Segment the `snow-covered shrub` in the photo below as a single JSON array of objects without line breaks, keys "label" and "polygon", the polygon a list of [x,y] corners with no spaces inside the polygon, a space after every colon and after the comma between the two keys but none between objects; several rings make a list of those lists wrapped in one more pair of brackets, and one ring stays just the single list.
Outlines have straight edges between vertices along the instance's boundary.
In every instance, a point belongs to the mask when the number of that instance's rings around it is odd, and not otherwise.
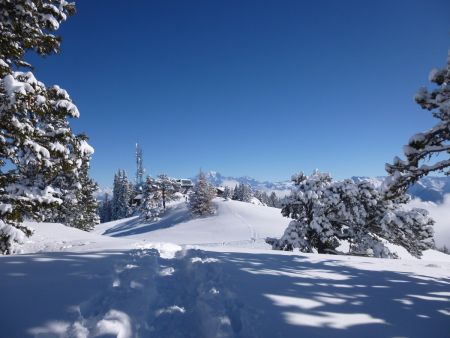
[{"label": "snow-covered shrub", "polygon": [[62,203],[63,192],[53,185],[58,177],[65,173],[77,180],[83,163],[87,163],[93,150],[82,136],[73,135],[68,118],[79,118],[79,112],[67,92],[58,86],[48,87],[36,79],[31,71],[32,67],[24,58],[27,52],[33,51],[43,56],[58,52],[61,40],[53,34],[61,22],[74,12],[74,5],[63,0],[0,0],[0,152],[0,247],[0,253],[12,253],[14,242],[20,242],[32,232],[20,223],[25,219],[43,220],[48,210],[56,207]]},{"label": "snow-covered shrub", "polygon": [[421,88],[415,97],[415,100],[422,108],[432,112],[434,118],[438,119],[438,123],[429,130],[413,135],[404,149],[405,160],[395,157],[392,164],[386,164],[386,170],[390,175],[385,182],[388,197],[402,195],[410,185],[416,182],[422,177],[427,175],[432,172],[442,172],[446,175],[450,175],[450,61],[450,49],[448,53],[447,66],[441,69],[433,69],[430,73],[429,80],[439,86],[430,92],[425,88]]},{"label": "snow-covered shrub", "polygon": [[215,195],[215,190],[213,186],[208,182],[204,172],[199,172],[197,183],[196,183],[190,196],[189,206],[192,214],[200,216],[213,214],[215,211],[212,201]]},{"label": "snow-covered shrub", "polygon": [[302,173],[292,176],[295,187],[282,210],[283,215],[294,219],[289,225],[280,239],[269,238],[265,240],[275,249],[284,250],[292,250],[296,248],[303,252],[334,253],[342,240],[347,240],[350,244],[350,252],[354,254],[371,255],[378,257],[393,257],[386,246],[382,243],[382,239],[403,246],[413,255],[419,257],[423,250],[434,246],[433,237],[432,221],[425,210],[419,209],[407,210],[403,208],[408,199],[407,195],[396,199],[386,199],[382,192],[374,187],[372,183],[363,181],[357,183],[352,180],[333,181],[329,174],[316,171],[310,177],[306,176]]}]

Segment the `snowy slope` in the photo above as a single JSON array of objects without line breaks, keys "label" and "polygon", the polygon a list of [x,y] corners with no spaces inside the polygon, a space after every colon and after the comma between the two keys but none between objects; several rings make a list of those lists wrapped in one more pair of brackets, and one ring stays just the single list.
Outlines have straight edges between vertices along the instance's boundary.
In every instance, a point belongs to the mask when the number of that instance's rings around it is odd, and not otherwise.
[{"label": "snowy slope", "polygon": [[[93,232],[118,238],[132,239],[136,241],[172,242],[182,245],[223,246],[259,248],[271,248],[263,241],[267,237],[281,237],[290,220],[282,216],[279,209],[267,207],[231,200],[225,201],[219,197],[215,201],[217,209],[216,215],[206,218],[191,218],[185,202],[175,204],[160,221],[151,223],[144,223],[136,217],[100,224]],[[411,207],[419,207],[427,209],[436,222],[435,227],[436,242],[439,246],[446,245],[450,248],[450,199],[445,205],[440,206],[430,202],[422,202],[415,200],[411,203]],[[389,245],[391,249],[405,258],[413,258],[404,248]],[[431,251],[424,253],[426,259]]]},{"label": "snowy slope", "polygon": [[216,215],[205,218],[192,218],[184,202],[175,205],[160,221],[151,223],[141,223],[136,217],[102,224],[95,228],[95,233],[121,238],[131,238],[137,240],[143,240],[161,242],[170,242],[181,244],[251,246],[268,247],[263,241],[268,236],[280,236],[289,223],[289,219],[282,217],[279,209],[261,206],[232,200],[224,201],[220,198],[216,198],[214,202],[217,209]]},{"label": "snowy slope", "polygon": [[[347,337],[387,338],[398,337],[421,338],[425,337],[448,338],[450,325],[450,256],[434,251],[427,252],[422,260],[413,259],[387,260],[363,257],[338,256],[272,251],[261,241],[264,236],[279,236],[289,220],[281,217],[279,210],[241,202],[216,200],[218,213],[211,217],[192,219],[183,203],[176,205],[158,222],[143,225],[135,218],[101,224],[93,234],[55,224],[33,224],[36,233],[24,247],[26,254],[0,257],[0,296],[5,306],[0,307],[1,337],[116,337],[121,338],[144,337],[268,337]],[[197,249],[180,244],[199,244]]]},{"label": "snowy slope", "polygon": [[106,236],[102,236],[97,234],[83,231],[65,226],[61,224],[51,223],[44,223],[28,222],[29,227],[34,229],[34,235],[25,242],[20,248],[23,253],[48,252],[57,251],[67,251],[80,252],[93,251],[105,248],[116,249],[122,249],[132,247],[136,241],[130,240],[125,238],[118,240]]}]

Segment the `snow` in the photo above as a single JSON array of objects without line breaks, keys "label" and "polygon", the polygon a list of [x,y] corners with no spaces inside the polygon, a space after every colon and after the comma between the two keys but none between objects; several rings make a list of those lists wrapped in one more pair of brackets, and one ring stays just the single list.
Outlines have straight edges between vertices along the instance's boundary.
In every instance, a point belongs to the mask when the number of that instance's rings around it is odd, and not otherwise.
[{"label": "snow", "polygon": [[280,236],[290,220],[279,215],[281,210],[247,203],[214,199],[218,212],[210,217],[192,218],[184,202],[172,204],[160,221],[142,224],[137,217],[102,224],[90,233],[52,223],[26,223],[36,231],[22,247],[24,254],[0,257],[0,296],[5,306],[0,308],[0,326],[5,337],[210,337],[411,337],[447,338],[450,325],[450,256],[429,249],[420,261],[399,251],[401,258],[397,260],[273,251],[262,240],[267,236]]},{"label": "snow", "polygon": [[79,148],[80,152],[84,155],[90,155],[94,154],[94,148],[88,144],[85,140],[81,140],[83,141],[80,141],[80,145]]},{"label": "snow", "polygon": [[24,73],[18,72],[17,72],[13,74],[15,75],[6,75],[3,79],[3,84],[5,87],[6,93],[10,96],[12,96],[17,93],[24,95],[25,95],[29,92],[33,92],[34,91],[32,86],[31,86],[30,82],[33,83],[37,81],[35,79],[31,72],[26,73],[27,77],[28,77],[32,80],[31,81],[23,82],[19,80],[18,81],[15,77],[24,75]]},{"label": "snow", "polygon": [[79,118],[80,115],[78,109],[73,103],[68,100],[62,99],[63,100],[59,100],[56,102],[56,106],[59,110],[59,108],[64,108],[68,113],[71,116],[75,118]]},{"label": "snow", "polygon": [[95,228],[94,232],[100,234],[123,238],[128,238],[159,242],[171,242],[182,245],[202,245],[207,246],[232,245],[270,248],[264,241],[266,237],[280,236],[289,223],[289,219],[281,216],[280,209],[267,207],[231,200],[224,201],[220,198],[215,199],[217,211],[214,216],[201,218],[192,218],[185,203],[176,203],[172,209],[157,222],[143,223],[137,217],[133,217],[118,221],[100,224]]}]

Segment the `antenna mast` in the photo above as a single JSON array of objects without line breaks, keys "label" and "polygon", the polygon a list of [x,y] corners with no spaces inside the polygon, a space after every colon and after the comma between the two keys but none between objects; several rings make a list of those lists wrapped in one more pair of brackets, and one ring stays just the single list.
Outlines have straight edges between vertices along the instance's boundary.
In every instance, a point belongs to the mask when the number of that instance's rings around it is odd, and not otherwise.
[{"label": "antenna mast", "polygon": [[136,184],[138,187],[142,186],[143,182],[143,178],[145,170],[144,171],[143,164],[143,154],[142,149],[138,143],[136,143]]}]

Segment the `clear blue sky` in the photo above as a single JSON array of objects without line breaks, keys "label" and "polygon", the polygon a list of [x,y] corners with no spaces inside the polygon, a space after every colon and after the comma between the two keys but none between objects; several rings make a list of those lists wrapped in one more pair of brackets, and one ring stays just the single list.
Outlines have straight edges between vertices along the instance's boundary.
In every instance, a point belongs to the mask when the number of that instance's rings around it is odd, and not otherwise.
[{"label": "clear blue sky", "polygon": [[247,175],[264,180],[284,180],[299,169],[309,172],[315,168],[330,172],[338,178],[360,175],[384,175],[384,163],[401,154],[402,146],[413,133],[431,127],[435,121],[414,103],[413,96],[420,86],[429,85],[427,78],[431,68],[444,66],[450,44],[450,0],[319,1],[207,0],[132,0],[128,1],[78,0],[78,13],[61,26],[62,53],[35,62],[37,77],[48,85],[57,84],[68,90],[80,110],[81,118],[73,124],[76,132],[86,132],[96,150],[90,172],[101,185],[111,185],[113,174],[119,168],[125,168],[130,176],[134,176],[134,144],[139,140],[144,150],[144,164],[150,174],[165,172],[178,177],[195,175],[199,169],[216,170],[228,175]]}]

